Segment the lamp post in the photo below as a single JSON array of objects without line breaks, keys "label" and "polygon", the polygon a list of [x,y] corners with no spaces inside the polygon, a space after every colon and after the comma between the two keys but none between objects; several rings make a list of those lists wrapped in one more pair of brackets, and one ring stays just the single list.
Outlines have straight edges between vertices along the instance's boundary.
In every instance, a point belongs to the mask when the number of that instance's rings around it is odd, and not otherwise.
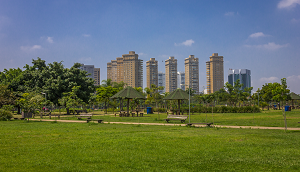
[{"label": "lamp post", "polygon": [[45,95],[45,107],[44,111],[46,111],[46,104],[47,100],[46,97],[46,93],[42,92],[40,93]]},{"label": "lamp post", "polygon": [[188,86],[189,92],[189,123],[191,123],[190,120],[190,85],[181,84],[179,85],[183,85]]},{"label": "lamp post", "polygon": [[189,87],[189,124],[190,122],[190,85]]}]

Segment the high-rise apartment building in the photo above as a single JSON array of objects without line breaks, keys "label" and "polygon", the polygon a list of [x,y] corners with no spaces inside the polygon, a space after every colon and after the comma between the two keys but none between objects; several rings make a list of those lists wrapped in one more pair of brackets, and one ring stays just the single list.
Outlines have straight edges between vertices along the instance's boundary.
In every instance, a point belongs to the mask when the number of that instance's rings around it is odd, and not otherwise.
[{"label": "high-rise apartment building", "polygon": [[100,68],[94,68],[94,76],[95,84],[93,85],[99,86],[101,82],[100,79]]},{"label": "high-rise apartment building", "polygon": [[228,83],[232,85],[233,87],[234,85],[234,83],[239,79],[241,84],[243,84],[242,89],[243,91],[247,86],[247,88],[251,87],[251,71],[247,69],[229,69],[228,74]]},{"label": "high-rise apartment building", "polygon": [[158,87],[163,86],[164,88],[163,90],[159,90],[159,93],[164,93],[166,89],[165,90],[165,73],[164,73],[160,71],[158,73]]},{"label": "high-rise apartment building", "polygon": [[158,87],[158,61],[155,60],[155,58],[150,58],[150,60],[146,62],[146,66],[147,78],[147,87],[150,88],[151,88],[152,83],[153,84],[157,86],[155,87]]},{"label": "high-rise apartment building", "polygon": [[165,62],[165,79],[166,85],[165,83],[166,91],[167,92],[171,92],[177,89],[177,59],[176,59],[172,56],[170,57]]},{"label": "high-rise apartment building", "polygon": [[189,58],[185,58],[185,84],[188,89],[189,87],[197,94],[199,94],[199,59],[194,57],[194,55],[190,55]]},{"label": "high-rise apartment building", "polygon": [[178,72],[177,73],[177,88],[179,88],[183,90],[185,90],[185,73],[180,71]]},{"label": "high-rise apartment building", "polygon": [[211,57],[210,55],[210,61],[207,61],[206,64],[206,71],[207,89],[207,93],[209,94],[219,90],[224,87],[224,79],[223,60],[223,56],[218,56],[218,53],[213,53]]},{"label": "high-rise apartment building", "polygon": [[100,68],[94,68],[94,65],[88,65],[80,64],[82,65],[78,68],[85,71],[86,71],[88,75],[87,77],[94,79],[95,81],[94,85],[100,85]]},{"label": "high-rise apartment building", "polygon": [[128,86],[135,87],[143,87],[143,65],[142,67],[143,60],[139,59],[138,60],[138,55],[137,53],[136,55],[134,51],[129,51],[129,54],[123,54],[122,57],[119,57],[109,63],[107,63],[107,78],[110,79],[115,82],[121,82],[121,81],[125,82]]},{"label": "high-rise apartment building", "polygon": [[113,63],[109,62],[107,64],[107,79],[111,79],[112,77],[112,64]]},{"label": "high-rise apartment building", "polygon": [[133,51],[129,51],[129,54],[124,54],[122,55],[123,61],[124,78],[124,82],[128,84],[128,86],[135,87],[139,87],[143,88],[143,60],[139,59],[138,58],[138,54],[134,54],[136,53]]},{"label": "high-rise apartment building", "polygon": [[111,60],[111,62],[107,63],[107,79],[111,79],[112,82],[117,82],[117,60]]},{"label": "high-rise apartment building", "polygon": [[117,64],[117,82],[125,81],[124,80],[124,70],[123,63],[123,59],[122,57],[118,57],[116,58]]},{"label": "high-rise apartment building", "polygon": [[81,64],[81,66],[79,68],[82,70],[86,71],[88,75],[87,77],[94,79],[93,77],[94,75],[94,65],[87,65]]}]

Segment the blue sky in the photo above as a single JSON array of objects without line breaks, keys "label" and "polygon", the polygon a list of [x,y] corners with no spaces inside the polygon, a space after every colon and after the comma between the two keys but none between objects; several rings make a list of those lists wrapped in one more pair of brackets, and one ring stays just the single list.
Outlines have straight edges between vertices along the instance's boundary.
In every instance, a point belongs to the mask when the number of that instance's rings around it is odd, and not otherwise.
[{"label": "blue sky", "polygon": [[[64,67],[70,67],[76,62],[91,64],[101,68],[101,80],[106,79],[106,63],[131,51],[135,51],[144,62],[154,57],[159,61],[159,70],[164,72],[164,61],[170,56],[174,56],[178,61],[178,71],[184,71],[184,59],[193,54],[199,59],[200,75],[200,92],[206,86],[205,69],[205,63],[214,52],[224,57],[224,78],[227,83],[228,68],[238,69],[242,68],[252,70],[252,84],[254,92],[265,83],[278,82],[285,77],[291,91],[300,94],[300,0],[270,0],[266,1],[256,0],[247,1],[233,0],[216,0],[212,1],[196,0],[148,0],[130,1],[122,0],[100,1],[58,0],[44,1],[34,0],[0,0],[0,71],[6,68],[22,68],[38,57],[42,58],[48,63],[63,61]],[[146,85],[146,72],[144,64],[144,88]]]}]

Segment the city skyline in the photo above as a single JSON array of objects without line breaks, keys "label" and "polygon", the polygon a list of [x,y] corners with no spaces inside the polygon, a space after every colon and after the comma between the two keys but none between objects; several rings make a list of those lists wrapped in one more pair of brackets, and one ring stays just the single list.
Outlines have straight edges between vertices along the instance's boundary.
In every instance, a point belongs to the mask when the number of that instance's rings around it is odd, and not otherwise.
[{"label": "city skyline", "polygon": [[[24,1],[18,0],[14,1],[2,0],[0,4],[0,71],[11,68],[22,68],[27,64],[31,64],[32,59],[39,57],[48,63],[63,61],[64,66],[69,68],[76,62],[101,67],[100,77],[102,81],[107,78],[106,68],[111,59],[115,59],[125,52],[135,51],[143,62],[143,67],[150,58],[155,58],[158,62],[158,71],[164,71],[164,61],[170,56],[174,56],[178,61],[178,71],[184,71],[184,59],[192,54],[199,59],[199,82],[200,92],[206,85],[205,62],[214,52],[224,56],[224,83],[227,82],[227,72],[229,68],[236,69],[251,69],[251,84],[254,92],[266,83],[279,82],[281,78],[286,78],[289,89],[293,92],[300,94],[300,68],[296,65],[300,58],[300,31],[300,0],[248,1],[240,1],[236,0],[224,1],[220,0],[210,1],[193,0],[189,1],[155,1],[130,1],[126,0],[104,1],[42,1],[32,0]],[[146,87],[146,69],[144,66],[143,71],[143,86]],[[122,9],[136,9],[124,13]]]}]

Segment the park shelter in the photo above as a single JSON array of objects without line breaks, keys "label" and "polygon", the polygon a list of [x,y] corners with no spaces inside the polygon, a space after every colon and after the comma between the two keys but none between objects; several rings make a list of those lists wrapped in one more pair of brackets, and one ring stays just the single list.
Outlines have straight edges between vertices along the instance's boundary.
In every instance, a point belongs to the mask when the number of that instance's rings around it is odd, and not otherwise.
[{"label": "park shelter", "polygon": [[296,100],[300,100],[300,96],[296,94],[293,92],[290,93],[290,94],[292,102],[292,106],[294,106],[294,105],[293,101]]},{"label": "park shelter", "polygon": [[129,114],[129,100],[132,99],[136,98],[139,99],[145,99],[145,98],[142,93],[139,92],[133,88],[129,86],[127,86],[127,87],[115,94],[114,96],[110,97],[111,99],[122,98],[127,99],[127,114]]},{"label": "park shelter", "polygon": [[189,94],[188,94],[184,91],[181,89],[179,88],[175,90],[174,91],[164,98],[164,100],[178,100],[178,109],[180,115],[180,100],[185,100],[189,99]]}]

